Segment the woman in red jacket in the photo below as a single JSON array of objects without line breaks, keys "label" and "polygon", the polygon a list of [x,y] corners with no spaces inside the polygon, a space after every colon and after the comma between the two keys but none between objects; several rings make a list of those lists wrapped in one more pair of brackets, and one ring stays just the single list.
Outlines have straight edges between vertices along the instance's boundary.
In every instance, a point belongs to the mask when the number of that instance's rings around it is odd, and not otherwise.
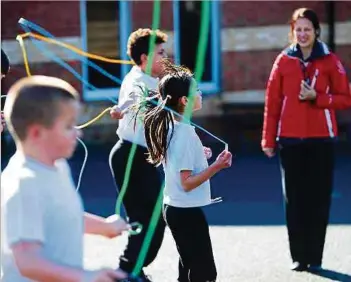
[{"label": "woman in red jacket", "polygon": [[262,149],[267,156],[272,157],[278,147],[281,161],[284,194],[286,207],[286,217],[291,256],[293,261],[292,269],[297,271],[310,270],[319,271],[321,267],[326,231],[328,222],[332,191],[334,159],[333,142],[337,136],[337,125],[334,110],[347,108],[351,106],[351,96],[348,80],[344,69],[337,56],[329,51],[327,46],[319,40],[320,32],[320,26],[318,18],[314,11],[306,8],[302,8],[294,11],[291,22],[291,36],[292,44],[276,58],[268,82],[265,101],[264,120],[262,142]]}]

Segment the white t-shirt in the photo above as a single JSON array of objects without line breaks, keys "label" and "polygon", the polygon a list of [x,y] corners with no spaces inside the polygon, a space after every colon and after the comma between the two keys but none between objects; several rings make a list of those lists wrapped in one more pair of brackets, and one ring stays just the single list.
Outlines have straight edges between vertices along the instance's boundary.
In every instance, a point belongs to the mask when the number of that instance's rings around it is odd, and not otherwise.
[{"label": "white t-shirt", "polygon": [[49,167],[17,152],[11,159],[2,174],[1,181],[2,198],[1,203],[2,230],[1,251],[2,282],[29,282],[30,280],[21,276],[14,260],[11,250],[12,245],[21,241],[27,241],[40,242],[43,246],[43,253],[46,258],[63,265],[83,268],[83,238],[84,230],[82,201],[75,189],[71,176],[69,167],[65,159],[56,162],[55,167]]},{"label": "white t-shirt", "polygon": [[193,174],[197,174],[204,170],[208,167],[208,164],[201,141],[195,131],[194,127],[188,124],[176,122],[175,123],[173,136],[168,147],[166,160],[163,164],[165,175],[164,203],[176,207],[198,207],[211,204],[211,200],[210,181],[208,180],[203,183],[198,187],[189,192],[185,191],[181,184],[180,172],[183,170],[191,170]]},{"label": "white t-shirt", "polygon": [[[136,103],[140,101],[144,94],[142,89],[139,87],[146,88],[150,90],[156,90],[158,83],[158,79],[152,77],[144,73],[139,66],[134,66],[128,74],[127,74],[122,83],[119,95],[118,107],[123,110]],[[117,135],[122,139],[146,147],[146,144],[142,122],[138,121],[135,127],[135,111],[129,110],[119,122],[117,131]]]}]

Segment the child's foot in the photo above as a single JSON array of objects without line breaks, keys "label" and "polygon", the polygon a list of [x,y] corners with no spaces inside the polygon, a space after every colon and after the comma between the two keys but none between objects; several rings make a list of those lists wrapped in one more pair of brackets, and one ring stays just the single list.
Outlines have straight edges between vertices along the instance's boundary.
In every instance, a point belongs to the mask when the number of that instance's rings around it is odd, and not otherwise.
[{"label": "child's foot", "polygon": [[304,271],[308,269],[308,268],[307,264],[296,261],[291,265],[290,269],[294,271]]}]

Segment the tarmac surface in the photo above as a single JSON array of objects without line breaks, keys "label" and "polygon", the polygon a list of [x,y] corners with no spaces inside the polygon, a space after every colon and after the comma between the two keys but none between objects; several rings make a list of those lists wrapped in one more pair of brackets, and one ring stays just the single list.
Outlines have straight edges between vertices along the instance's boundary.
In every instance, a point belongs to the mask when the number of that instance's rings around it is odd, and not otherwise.
[{"label": "tarmac surface", "polygon": [[[318,274],[292,272],[288,268],[291,262],[289,255],[283,205],[279,163],[278,158],[268,159],[257,150],[238,150],[231,168],[221,172],[212,179],[212,187],[213,197],[223,196],[223,202],[204,208],[209,222],[215,258],[217,266],[219,282],[244,281],[280,282],[291,281],[295,282],[316,281],[351,281],[351,150],[338,147],[336,160],[335,181],[332,207],[330,217],[330,224],[327,235],[323,266],[325,270]],[[96,213],[107,216],[114,212],[116,192],[107,162],[109,151],[112,145],[107,145],[103,147],[89,149],[89,157],[87,166],[83,176],[81,191],[87,210]],[[93,236],[86,236],[85,254],[85,265],[92,269],[104,266],[118,267],[118,258],[126,243],[126,236],[111,240]],[[146,269],[146,273],[150,274],[154,282],[176,282],[177,274],[178,254],[172,237],[168,229],[159,254],[153,264]],[[84,156],[78,151],[71,163],[76,180]],[[213,148],[215,157],[220,148]]]},{"label": "tarmac surface", "polygon": [[[326,243],[323,266],[325,270],[318,274],[292,272],[288,269],[290,262],[284,216],[279,163],[278,158],[269,159],[262,155],[258,148],[251,149],[234,147],[235,156],[232,167],[216,175],[211,181],[213,197],[223,197],[223,202],[205,208],[209,223],[215,258],[217,266],[219,282],[245,281],[250,282],[281,282],[290,281],[294,282],[317,281],[351,281],[351,149],[338,147],[336,160],[334,194]],[[106,216],[113,215],[117,194],[108,165],[108,156],[113,144],[98,146],[88,145],[89,152],[87,165],[84,171],[80,191],[87,211]],[[126,243],[126,235],[110,240],[97,236],[87,235],[85,239],[85,266],[90,269],[105,267],[118,268],[118,258]],[[173,240],[167,228],[164,241],[158,256],[151,266],[145,270],[155,282],[172,282],[177,280],[178,255]],[[77,181],[84,156],[83,148],[79,146],[70,162],[73,178]],[[222,149],[212,145],[214,157]],[[2,169],[6,163],[4,157]]]}]

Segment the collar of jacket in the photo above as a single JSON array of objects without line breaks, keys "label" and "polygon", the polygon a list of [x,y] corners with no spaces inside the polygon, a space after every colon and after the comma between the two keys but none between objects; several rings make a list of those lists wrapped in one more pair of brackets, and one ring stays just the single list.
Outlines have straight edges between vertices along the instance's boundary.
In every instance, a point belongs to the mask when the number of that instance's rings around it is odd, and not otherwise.
[{"label": "collar of jacket", "polygon": [[291,57],[297,58],[305,62],[309,62],[322,57],[329,55],[330,53],[328,46],[323,42],[319,40],[316,40],[313,46],[313,48],[311,54],[308,58],[304,60],[303,57],[299,44],[293,44],[288,47],[284,51],[285,54]]}]

